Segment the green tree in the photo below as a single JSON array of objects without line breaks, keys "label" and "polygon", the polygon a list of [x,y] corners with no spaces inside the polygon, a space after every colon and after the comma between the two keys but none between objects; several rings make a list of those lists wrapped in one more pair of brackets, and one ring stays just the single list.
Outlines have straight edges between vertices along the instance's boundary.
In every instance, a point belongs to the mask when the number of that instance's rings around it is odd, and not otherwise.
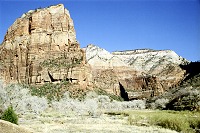
[{"label": "green tree", "polygon": [[14,111],[12,106],[8,107],[8,109],[4,111],[4,112],[1,118],[3,120],[8,121],[15,124],[18,124],[18,117],[16,113]]}]

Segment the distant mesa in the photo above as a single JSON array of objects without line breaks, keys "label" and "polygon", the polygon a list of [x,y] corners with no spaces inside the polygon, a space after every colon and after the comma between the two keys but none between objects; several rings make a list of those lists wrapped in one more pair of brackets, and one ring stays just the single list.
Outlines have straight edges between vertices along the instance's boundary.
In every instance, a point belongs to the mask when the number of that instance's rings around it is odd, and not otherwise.
[{"label": "distant mesa", "polygon": [[97,75],[93,74],[96,84],[102,88],[106,90],[109,88],[120,95],[120,92],[117,92],[118,88],[118,81],[123,87],[127,92],[130,99],[141,99],[145,98],[159,95],[171,88],[178,85],[185,77],[186,71],[179,66],[189,64],[187,60],[177,55],[174,51],[170,50],[158,50],[142,49],[123,51],[119,51],[110,53],[104,49],[98,47],[94,45],[88,45],[86,49],[85,48],[86,54],[86,60],[96,74]]}]

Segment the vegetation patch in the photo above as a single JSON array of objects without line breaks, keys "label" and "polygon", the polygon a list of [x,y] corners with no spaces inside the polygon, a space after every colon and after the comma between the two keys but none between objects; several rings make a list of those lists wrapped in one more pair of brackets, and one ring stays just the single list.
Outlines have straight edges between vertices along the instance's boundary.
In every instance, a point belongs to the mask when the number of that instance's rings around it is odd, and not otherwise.
[{"label": "vegetation patch", "polygon": [[173,88],[171,89],[167,92],[160,96],[154,97],[150,99],[147,100],[147,108],[154,109],[159,109],[181,111],[185,110],[194,111],[200,111],[200,90],[197,88],[192,87],[188,87],[182,88],[184,87],[179,87],[177,88]]},{"label": "vegetation patch", "polygon": [[7,108],[3,113],[1,117],[2,120],[8,121],[15,124],[18,124],[18,117],[16,113],[14,111],[12,106],[11,106]]},{"label": "vegetation patch", "polygon": [[44,85],[40,86],[32,86],[28,87],[31,91],[31,95],[36,96],[42,97],[46,97],[48,100],[49,101],[55,100],[58,101],[62,98],[64,93],[67,92],[69,92],[69,96],[74,99],[83,100],[85,98],[87,91],[85,91],[81,89],[75,87],[73,88],[74,83],[73,85],[68,81],[62,81],[59,83],[55,83],[57,84],[51,83],[45,83]]},{"label": "vegetation patch", "polygon": [[190,86],[194,87],[200,90],[200,73],[196,75],[191,78],[190,78],[187,80],[182,82],[181,85],[181,86],[185,87]]},{"label": "vegetation patch", "polygon": [[133,111],[125,111],[113,113],[114,112],[110,113],[107,114],[116,115],[120,115],[118,114],[124,115],[128,115],[128,123],[132,125],[144,126],[158,126],[160,127],[178,131],[178,132],[189,133],[199,133],[200,129],[200,112],[181,111],[155,111],[151,110],[135,111],[131,110]]},{"label": "vegetation patch", "polygon": [[123,101],[123,98],[120,96],[119,96],[112,94],[109,93],[104,90],[100,89],[95,89],[94,91],[99,95],[104,95],[108,96],[111,100],[122,101]]},{"label": "vegetation patch", "polygon": [[76,66],[80,64],[81,64],[82,60],[83,62],[83,57],[79,58],[81,59],[76,58],[70,59],[71,60],[64,58],[66,57],[60,57],[56,58],[54,60],[54,58],[46,60],[45,60],[39,64],[42,65],[40,66],[51,68],[55,68],[53,67],[60,68],[64,68],[62,67],[67,68],[71,68]]},{"label": "vegetation patch", "polygon": [[38,87],[34,86],[30,86],[31,94],[32,95],[42,97],[46,97],[49,101],[54,100],[59,100],[62,96],[63,92],[61,88],[61,85],[59,84],[47,83],[43,85]]}]

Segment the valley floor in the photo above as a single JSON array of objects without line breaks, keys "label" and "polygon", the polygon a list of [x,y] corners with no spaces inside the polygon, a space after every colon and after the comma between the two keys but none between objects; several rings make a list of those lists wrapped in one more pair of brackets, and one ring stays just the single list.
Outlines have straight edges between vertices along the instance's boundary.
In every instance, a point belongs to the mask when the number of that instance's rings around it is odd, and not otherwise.
[{"label": "valley floor", "polygon": [[128,117],[127,116],[119,115],[112,115],[102,114],[98,116],[89,116],[83,115],[78,116],[72,112],[72,113],[67,114],[63,114],[56,112],[48,111],[39,115],[27,114],[20,117],[19,125],[20,125],[33,130],[34,132],[41,133],[93,133],[176,133],[176,131],[173,131],[166,129],[155,127],[137,126],[128,124],[128,120],[127,122]]}]

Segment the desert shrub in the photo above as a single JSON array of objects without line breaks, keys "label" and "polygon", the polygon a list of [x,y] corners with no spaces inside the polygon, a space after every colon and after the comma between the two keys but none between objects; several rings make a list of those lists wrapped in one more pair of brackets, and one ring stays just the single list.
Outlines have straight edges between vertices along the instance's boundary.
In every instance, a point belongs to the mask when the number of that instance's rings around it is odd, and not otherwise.
[{"label": "desert shrub", "polygon": [[59,101],[63,96],[63,94],[67,91],[69,92],[69,96],[74,99],[83,100],[86,96],[87,91],[76,87],[73,88],[73,85],[68,81],[64,80],[59,83],[53,84],[55,83],[45,83],[44,85],[38,86],[31,86],[29,87],[32,95],[35,96],[43,97],[47,98],[50,103],[53,100]]},{"label": "desert shrub", "polygon": [[98,103],[98,107],[101,109],[108,109],[112,108],[111,105],[111,101],[109,97],[105,95],[99,95],[97,98]]},{"label": "desert shrub", "polygon": [[146,108],[145,103],[145,101],[144,100],[140,100],[126,101],[121,101],[111,100],[109,96],[101,95],[99,95],[96,100],[98,101],[98,109],[111,110],[118,110],[118,111],[126,109],[144,109]]},{"label": "desert shrub", "polygon": [[40,98],[36,96],[32,96],[28,98],[27,97],[26,101],[23,102],[25,103],[24,110],[26,110],[30,112],[38,114],[42,112],[46,109],[48,108],[48,103],[46,99],[44,97]]},{"label": "desert shrub", "polygon": [[199,110],[200,106],[199,107],[200,98],[200,94],[199,90],[194,89],[190,90],[182,89],[184,90],[179,90],[171,99],[167,104],[166,107],[166,109],[177,110],[177,111],[186,110],[194,111],[195,110]]},{"label": "desert shrub", "polygon": [[88,115],[92,116],[95,115],[97,110],[98,106],[97,100],[94,98],[87,98],[84,100],[74,99],[70,97],[70,93],[69,92],[65,92],[67,93],[64,93],[63,98],[58,101],[53,100],[51,103],[51,107],[56,110],[62,113],[70,114],[68,113],[71,112],[72,112],[78,115]]},{"label": "desert shrub", "polygon": [[91,116],[95,116],[97,114],[98,106],[98,101],[94,99],[86,99],[83,104],[85,106],[86,106],[88,114]]},{"label": "desert shrub", "polygon": [[69,114],[69,112],[72,112],[76,114],[77,115],[82,115],[97,116],[109,110],[118,110],[118,111],[126,109],[144,109],[145,107],[145,101],[140,100],[130,101],[129,102],[125,101],[122,102],[113,100],[113,101],[108,97],[110,96],[102,95],[98,95],[94,92],[91,92],[87,94],[85,99],[81,101],[77,99],[74,99],[69,96],[69,93],[65,93],[63,97],[63,98],[58,101],[55,101],[55,100],[51,102],[51,107],[55,110],[64,113]]},{"label": "desert shrub", "polygon": [[86,98],[87,90],[85,90],[78,88],[72,88],[74,89],[69,89],[68,92],[69,92],[69,96],[74,99],[79,99],[77,100],[82,101]]},{"label": "desert shrub", "polygon": [[200,110],[200,90],[196,88],[190,87],[188,87],[184,88],[180,87],[178,88],[173,88],[169,91],[165,93],[161,96],[156,97],[152,98],[147,101],[147,108],[156,109],[162,109],[173,110],[180,111],[185,110],[196,111]]},{"label": "desert shrub", "polygon": [[45,83],[44,85],[36,87],[37,86],[30,86],[31,94],[31,95],[36,96],[42,97],[46,97],[49,101],[54,100],[58,100],[62,97],[63,91],[61,90],[62,86],[62,84],[61,84]]},{"label": "desert shrub", "polygon": [[121,102],[117,101],[114,101],[110,103],[110,106],[112,106],[111,109],[121,111],[119,110],[132,109],[136,110],[139,109],[145,109],[146,108],[145,103],[145,101],[143,100],[134,100],[132,101],[125,101]]},{"label": "desert shrub", "polygon": [[18,124],[18,117],[16,113],[14,111],[12,106],[9,106],[4,112],[2,116],[1,117],[2,120],[8,121],[15,124]]},{"label": "desert shrub", "polygon": [[151,106],[152,109],[162,109],[166,108],[166,106],[169,102],[169,100],[165,98],[162,98],[160,99],[155,100],[155,102],[152,102],[150,106]]},{"label": "desert shrub", "polygon": [[63,95],[63,96],[59,101],[55,100],[52,100],[51,103],[51,107],[57,111],[60,112],[64,113],[68,113],[72,111],[75,111],[77,106],[79,106],[79,101],[75,99],[72,99],[70,96],[69,92],[65,92]]},{"label": "desert shrub", "polygon": [[90,99],[98,97],[98,94],[94,91],[91,91],[87,92],[85,97],[86,99]]},{"label": "desert shrub", "polygon": [[1,108],[0,111],[0,120],[2,115],[3,114],[3,110]]},{"label": "desert shrub", "polygon": [[128,107],[132,109],[145,109],[146,107],[146,101],[144,100],[132,100],[134,101],[130,101],[128,102],[129,106]]},{"label": "desert shrub", "polygon": [[46,99],[45,98],[41,98],[36,96],[32,96],[28,88],[23,88],[22,86],[14,84],[12,84],[5,86],[1,86],[0,91],[0,107],[3,111],[8,108],[8,107],[12,105],[13,109],[19,114],[25,114],[23,113],[33,112],[38,114],[39,113],[46,109],[48,107],[48,103]]},{"label": "desert shrub", "polygon": [[123,98],[120,96],[119,96],[112,94],[109,93],[104,90],[100,89],[95,89],[94,91],[99,95],[104,95],[108,96],[111,100],[122,101],[123,101]]}]

